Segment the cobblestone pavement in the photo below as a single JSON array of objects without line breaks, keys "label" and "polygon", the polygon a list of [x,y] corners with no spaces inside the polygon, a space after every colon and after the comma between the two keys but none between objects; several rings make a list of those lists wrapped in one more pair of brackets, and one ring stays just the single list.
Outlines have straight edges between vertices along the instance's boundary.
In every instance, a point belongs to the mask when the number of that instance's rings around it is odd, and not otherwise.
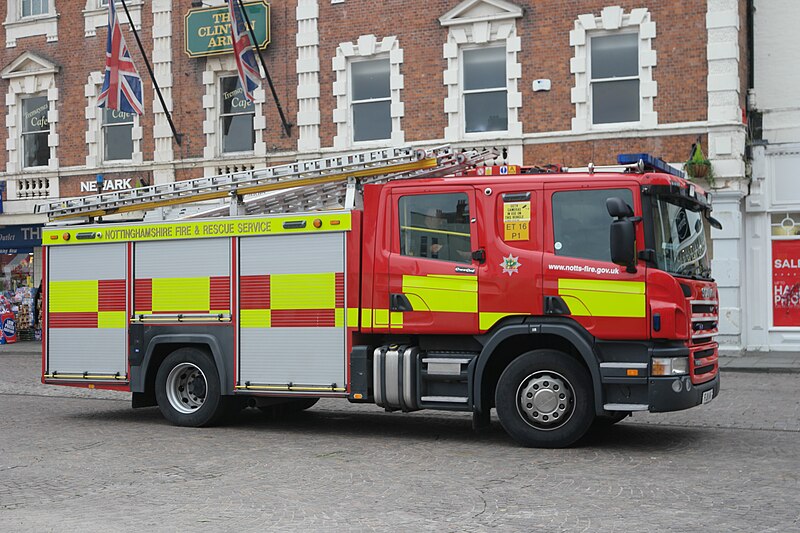
[{"label": "cobblestone pavement", "polygon": [[800,377],[795,374],[724,374],[721,396],[706,406],[679,413],[634,416],[580,446],[560,451],[517,448],[496,422],[486,434],[472,433],[469,415],[445,413],[388,414],[373,406],[359,406],[328,399],[296,419],[276,422],[248,409],[232,426],[204,429],[170,427],[155,409],[131,410],[126,394],[39,385],[37,355],[3,352],[0,362],[0,531],[260,531],[264,530],[323,531],[660,531],[800,531]]}]

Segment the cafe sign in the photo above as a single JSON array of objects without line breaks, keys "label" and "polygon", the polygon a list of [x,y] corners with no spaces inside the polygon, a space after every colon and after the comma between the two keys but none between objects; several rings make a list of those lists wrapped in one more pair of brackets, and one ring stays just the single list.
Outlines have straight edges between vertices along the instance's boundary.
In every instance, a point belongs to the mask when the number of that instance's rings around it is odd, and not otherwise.
[{"label": "cafe sign", "polygon": [[[199,57],[229,53],[233,52],[229,11],[227,5],[222,7],[191,9],[185,16],[185,51],[189,57]],[[265,49],[270,41],[270,5],[262,0],[255,2],[244,2],[245,9],[260,49]]]}]

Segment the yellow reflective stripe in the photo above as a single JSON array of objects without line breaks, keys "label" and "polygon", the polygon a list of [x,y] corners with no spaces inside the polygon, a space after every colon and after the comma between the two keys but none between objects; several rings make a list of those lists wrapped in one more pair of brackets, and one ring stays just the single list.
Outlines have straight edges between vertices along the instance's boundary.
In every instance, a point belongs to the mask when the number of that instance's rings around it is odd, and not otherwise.
[{"label": "yellow reflective stripe", "polygon": [[343,327],[344,325],[345,314],[345,310],[342,308],[337,308],[334,310],[335,322],[335,327]]},{"label": "yellow reflective stripe", "polygon": [[438,234],[451,235],[465,237],[469,238],[471,234],[466,233],[432,229],[428,228],[417,227],[409,226],[401,226],[401,229],[411,231],[416,231],[421,232]]},{"label": "yellow reflective stripe", "polygon": [[570,311],[570,314],[576,316],[592,316],[588,309],[581,300],[577,298],[572,296],[562,295],[562,297],[567,306]]},{"label": "yellow reflective stripe", "polygon": [[210,277],[196,277],[194,278],[153,278],[152,283],[152,312],[205,311],[210,310]]},{"label": "yellow reflective stripe", "polygon": [[372,328],[372,309],[366,308],[362,308],[361,313],[361,323],[362,327],[367,328]]},{"label": "yellow reflective stripe", "polygon": [[274,274],[270,276],[270,307],[274,310],[319,309],[335,309],[335,273],[303,274]]},{"label": "yellow reflective stripe", "polygon": [[493,312],[479,312],[479,328],[483,331],[488,330],[501,319],[508,316],[519,315],[524,313],[515,313]]},{"label": "yellow reflective stripe", "polygon": [[390,327],[393,328],[403,328],[403,312],[390,312],[390,322],[391,320]]},{"label": "yellow reflective stripe", "polygon": [[49,283],[48,299],[49,303],[49,311],[54,313],[69,312],[77,313],[98,312],[98,280],[86,280],[84,281],[53,281]]},{"label": "yellow reflective stripe", "polygon": [[125,311],[108,311],[104,312],[98,312],[97,322],[99,329],[121,329],[127,327],[127,317]]},{"label": "yellow reflective stripe", "polygon": [[136,315],[148,315],[153,314],[151,309],[147,310],[135,310],[134,313]]},{"label": "yellow reflective stripe", "polygon": [[428,307],[423,299],[419,296],[415,294],[405,294],[409,301],[412,307],[412,311],[430,311],[429,307]]},{"label": "yellow reflective stripe", "polygon": [[[334,232],[349,231],[352,227],[351,213],[347,211],[335,213],[320,213],[296,215],[284,215],[272,217],[250,217],[246,219],[231,220],[219,219],[213,221],[146,223],[134,225],[109,225],[101,227],[80,227],[72,229],[43,229],[43,243],[48,246],[54,245],[93,244],[115,242],[210,238],[277,234]],[[284,222],[301,222],[306,222],[303,228],[284,228]],[[77,234],[85,235],[95,233],[92,239],[76,239]],[[315,228],[313,222],[318,218],[322,223],[321,228]],[[62,237],[67,234],[71,237],[66,240]],[[195,201],[202,199],[202,196],[196,196]]]},{"label": "yellow reflective stripe", "polygon": [[358,320],[359,314],[359,310],[356,308],[348,308],[346,317],[347,319],[347,327],[356,328],[359,326]]},{"label": "yellow reflective stripe", "polygon": [[644,282],[604,280],[560,279],[558,283],[559,296],[573,298],[583,304],[583,309],[576,305],[573,310],[574,300],[569,299],[573,305],[569,304],[572,316],[595,316],[641,318],[646,317],[645,286]]},{"label": "yellow reflective stripe", "polygon": [[[477,276],[409,276],[403,275],[402,290],[411,300],[411,294],[421,299],[430,311],[437,312],[453,312],[478,313],[478,287]],[[412,308],[417,309],[412,302]]]},{"label": "yellow reflective stripe", "polygon": [[249,310],[250,309],[240,311],[240,326],[243,328],[259,328],[271,327],[271,314],[270,310],[265,309]]},{"label": "yellow reflective stripe", "polygon": [[372,324],[376,327],[385,327],[389,325],[389,313],[388,309],[373,309],[374,324]]}]

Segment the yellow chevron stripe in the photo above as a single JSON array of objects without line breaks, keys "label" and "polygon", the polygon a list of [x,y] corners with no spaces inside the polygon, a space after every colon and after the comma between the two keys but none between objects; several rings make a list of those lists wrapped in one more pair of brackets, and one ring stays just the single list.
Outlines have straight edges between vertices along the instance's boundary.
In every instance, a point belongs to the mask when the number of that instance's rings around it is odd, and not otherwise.
[{"label": "yellow chevron stripe", "polygon": [[566,301],[572,315],[577,316],[644,318],[646,314],[645,287],[644,282],[605,280],[594,280],[572,279],[565,278],[558,281],[558,292]]}]

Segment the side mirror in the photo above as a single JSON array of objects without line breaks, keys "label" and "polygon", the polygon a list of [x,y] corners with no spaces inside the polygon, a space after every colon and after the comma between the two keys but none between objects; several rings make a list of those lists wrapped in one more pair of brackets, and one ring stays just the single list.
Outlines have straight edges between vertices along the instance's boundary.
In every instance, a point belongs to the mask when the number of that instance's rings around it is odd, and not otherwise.
[{"label": "side mirror", "polygon": [[606,206],[609,213],[612,217],[621,218],[632,217],[634,213],[632,208],[622,199],[618,197],[611,197],[606,200]]},{"label": "side mirror", "polygon": [[626,219],[612,221],[610,228],[610,241],[611,259],[613,263],[621,266],[625,266],[628,273],[636,273],[637,258],[635,240],[635,231],[634,222]]}]

